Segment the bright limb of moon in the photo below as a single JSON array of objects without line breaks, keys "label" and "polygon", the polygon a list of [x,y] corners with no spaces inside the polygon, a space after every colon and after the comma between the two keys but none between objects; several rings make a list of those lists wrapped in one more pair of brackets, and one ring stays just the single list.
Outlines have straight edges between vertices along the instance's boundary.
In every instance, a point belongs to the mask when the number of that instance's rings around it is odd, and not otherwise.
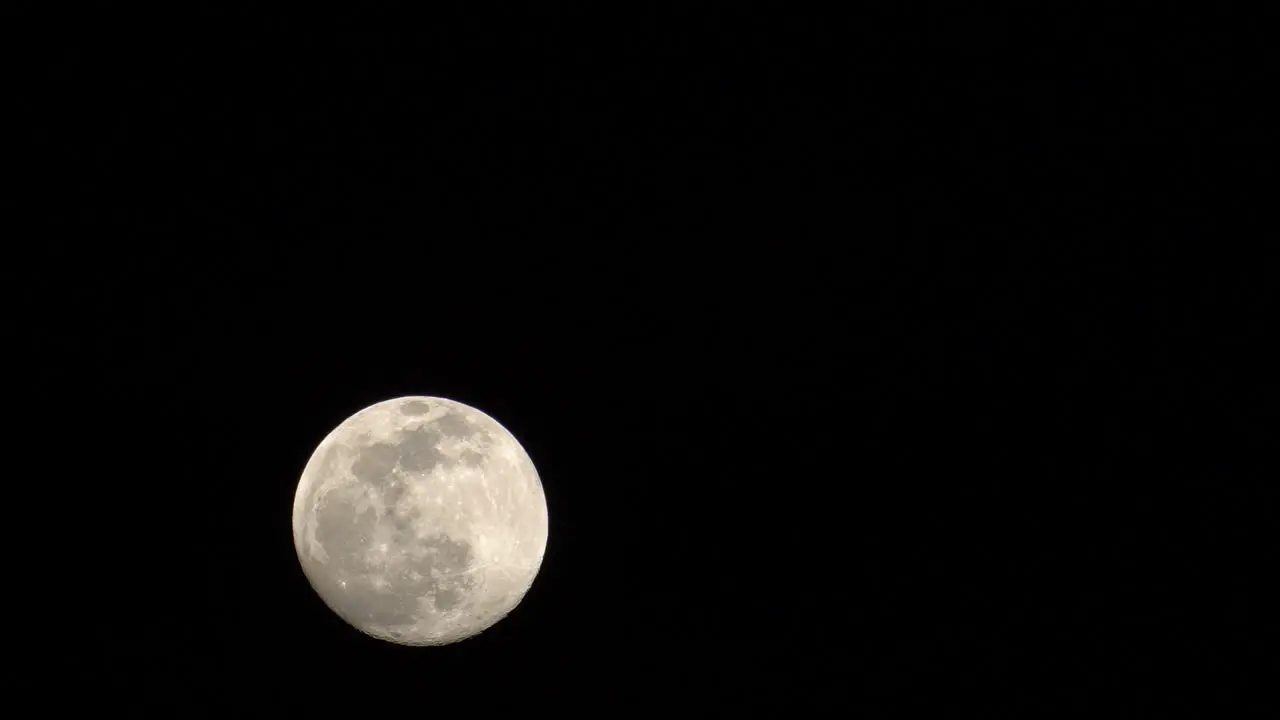
[{"label": "bright limb of moon", "polygon": [[325,604],[350,625],[370,636],[406,645],[439,645],[459,641],[489,628],[512,611],[528,591],[540,567],[547,543],[548,515],[543,488],[532,461],[516,439],[492,417],[462,403],[438,397],[410,396],[380,402],[353,414],[324,438],[307,463],[295,494],[292,523],[295,546],[304,573]]}]

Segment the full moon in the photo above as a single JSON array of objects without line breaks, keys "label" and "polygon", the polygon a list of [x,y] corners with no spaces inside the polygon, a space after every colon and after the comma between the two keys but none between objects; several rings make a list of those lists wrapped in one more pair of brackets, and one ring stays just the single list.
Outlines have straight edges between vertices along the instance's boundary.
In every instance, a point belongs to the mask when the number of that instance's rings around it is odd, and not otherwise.
[{"label": "full moon", "polygon": [[380,402],[353,414],[326,436],[313,453],[302,474],[295,496],[292,524],[295,547],[305,575],[324,603],[351,626],[373,637],[404,645],[443,645],[471,637],[494,625],[520,604],[540,568],[548,537],[548,514],[543,488],[531,459],[514,437],[492,417],[462,403],[438,397],[410,396]]}]

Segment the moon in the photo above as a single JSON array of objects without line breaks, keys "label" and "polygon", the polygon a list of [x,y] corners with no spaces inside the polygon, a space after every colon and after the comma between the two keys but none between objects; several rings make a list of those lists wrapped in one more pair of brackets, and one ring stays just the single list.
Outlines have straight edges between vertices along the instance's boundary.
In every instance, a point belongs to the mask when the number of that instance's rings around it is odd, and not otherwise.
[{"label": "moon", "polygon": [[325,604],[348,624],[374,638],[410,646],[444,645],[468,638],[488,629],[510,613],[528,592],[542,563],[548,535],[548,515],[543,487],[530,457],[509,431],[485,413],[456,401],[438,397],[410,396],[383,401],[356,412],[326,436],[313,453],[296,488],[292,522],[294,543],[305,576]]}]

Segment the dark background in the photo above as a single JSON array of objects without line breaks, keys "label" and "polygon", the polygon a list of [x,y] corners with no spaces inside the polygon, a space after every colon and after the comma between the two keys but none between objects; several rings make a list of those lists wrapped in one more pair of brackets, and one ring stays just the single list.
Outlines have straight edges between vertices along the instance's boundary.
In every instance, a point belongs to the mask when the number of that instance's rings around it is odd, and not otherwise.
[{"label": "dark background", "polygon": [[[9,253],[9,357],[32,369],[16,375],[23,481],[36,499],[13,503],[14,555],[43,569],[15,634],[42,637],[23,663],[44,702],[152,713],[543,712],[835,712],[905,717],[926,708],[978,708],[992,718],[1107,706],[1130,718],[1196,702],[1251,711],[1274,668],[1274,603],[1261,595],[1275,569],[1275,474],[1257,462],[1274,422],[1274,371],[1261,375],[1275,267],[1245,248],[1267,241],[1270,124],[1261,120],[1260,32],[1217,17],[943,16],[866,7],[842,19],[752,10],[589,12],[554,3],[523,11],[470,2],[465,9],[316,11],[304,18],[184,8],[183,15],[80,11],[47,21],[15,13],[10,170],[21,188]],[[346,416],[376,401],[407,394],[443,395],[483,409],[515,433],[539,467],[552,528],[543,570],[522,605],[489,632],[449,648],[407,649],[373,641],[344,626],[308,587],[291,545],[290,510],[296,482],[315,445]]]}]

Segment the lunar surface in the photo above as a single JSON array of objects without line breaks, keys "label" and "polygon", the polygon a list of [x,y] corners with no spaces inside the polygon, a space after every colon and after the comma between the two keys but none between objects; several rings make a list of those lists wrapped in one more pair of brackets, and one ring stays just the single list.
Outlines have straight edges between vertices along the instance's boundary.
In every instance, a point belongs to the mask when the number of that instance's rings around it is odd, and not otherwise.
[{"label": "lunar surface", "polygon": [[305,575],[324,602],[350,625],[371,636],[404,645],[441,645],[465,639],[489,628],[513,610],[528,591],[541,565],[548,534],[548,515],[543,489],[530,457],[511,434],[488,415],[456,401],[433,397],[403,397],[374,404],[345,420],[321,442],[305,468],[296,493],[293,512],[293,539]]}]

